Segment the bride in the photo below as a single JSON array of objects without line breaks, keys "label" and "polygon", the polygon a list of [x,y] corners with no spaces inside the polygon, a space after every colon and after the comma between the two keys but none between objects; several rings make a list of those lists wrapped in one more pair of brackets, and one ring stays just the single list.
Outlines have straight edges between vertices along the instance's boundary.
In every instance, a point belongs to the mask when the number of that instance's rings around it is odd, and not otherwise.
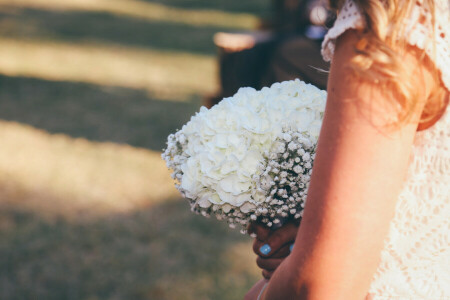
[{"label": "bride", "polygon": [[[252,226],[256,236],[254,248],[266,279],[259,281],[247,294],[245,299],[439,299],[450,299],[450,114],[447,110],[450,86],[450,21],[448,0],[366,0],[330,0],[330,7],[338,10],[338,18],[324,40],[322,51],[324,58],[332,61],[328,85],[328,99],[304,216],[298,231],[296,226],[289,224],[273,232],[259,226]],[[295,246],[289,255],[289,246],[294,238]]]}]

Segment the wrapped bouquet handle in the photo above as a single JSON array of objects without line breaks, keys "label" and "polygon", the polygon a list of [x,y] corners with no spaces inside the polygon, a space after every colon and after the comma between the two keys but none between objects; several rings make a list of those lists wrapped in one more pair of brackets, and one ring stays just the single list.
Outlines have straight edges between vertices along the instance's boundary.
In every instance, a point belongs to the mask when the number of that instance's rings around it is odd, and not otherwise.
[{"label": "wrapped bouquet handle", "polygon": [[169,168],[173,170],[172,176],[176,181],[176,186],[182,195],[189,200],[192,210],[205,216],[213,215],[222,220],[226,220],[232,228],[240,225],[244,231],[249,222],[258,220],[269,227],[280,226],[286,218],[301,218],[306,199],[316,147],[325,108],[326,92],[299,80],[295,80],[275,84],[258,92],[252,88],[242,88],[232,97],[226,98],[209,110],[203,107],[183,128],[168,137],[167,147],[162,155]]}]

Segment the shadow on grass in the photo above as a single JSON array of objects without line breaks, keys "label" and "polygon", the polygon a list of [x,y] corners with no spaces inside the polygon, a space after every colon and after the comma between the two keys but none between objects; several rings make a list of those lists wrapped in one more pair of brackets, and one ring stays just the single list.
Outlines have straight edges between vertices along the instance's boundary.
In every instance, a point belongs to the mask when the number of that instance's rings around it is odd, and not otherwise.
[{"label": "shadow on grass", "polygon": [[75,137],[83,137],[94,141],[124,143],[138,147],[142,147],[158,151],[165,147],[165,143],[168,135],[181,128],[199,108],[199,100],[194,99],[190,102],[180,102],[151,99],[145,91],[115,87],[100,86],[82,83],[51,81],[21,77],[10,77],[0,75],[0,119],[28,124],[38,128],[44,129],[51,133],[63,133]]},{"label": "shadow on grass", "polygon": [[146,21],[122,16],[118,16],[107,13],[91,12],[50,11],[33,9],[17,9],[12,12],[0,12],[0,35],[7,37],[19,38],[43,39],[76,42],[87,41],[101,43],[111,43],[130,46],[147,47],[154,49],[170,50],[213,55],[217,52],[213,42],[213,35],[218,31],[229,29],[217,27],[202,27],[190,25],[156,21]]},{"label": "shadow on grass", "polygon": [[95,220],[80,222],[69,222],[62,219],[50,221],[42,218],[36,213],[22,211],[17,207],[1,208],[0,214],[0,298],[4,300],[27,299],[150,299],[154,300],[199,299],[239,299],[257,278],[252,271],[233,270],[231,258],[225,254],[235,245],[244,243],[246,251],[251,252],[250,239],[229,228],[216,220],[208,219],[190,213],[187,202],[179,200],[169,200],[159,205],[142,209],[128,214],[114,215]]},{"label": "shadow on grass", "polygon": [[141,0],[139,1],[146,2],[158,3],[162,4],[175,7],[191,9],[212,9],[225,11],[230,12],[236,12],[256,14],[262,16],[267,14],[270,8],[271,0],[248,0],[244,1],[232,0],[217,0],[213,1],[207,0]]}]

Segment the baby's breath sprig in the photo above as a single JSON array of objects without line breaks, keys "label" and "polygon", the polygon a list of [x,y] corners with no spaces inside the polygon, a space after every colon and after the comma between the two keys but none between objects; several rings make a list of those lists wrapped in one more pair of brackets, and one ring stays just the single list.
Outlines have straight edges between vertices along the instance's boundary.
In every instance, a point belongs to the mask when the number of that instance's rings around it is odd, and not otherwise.
[{"label": "baby's breath sprig", "polygon": [[266,205],[263,217],[258,220],[270,227],[281,222],[287,218],[292,217],[299,220],[302,217],[307,195],[307,190],[309,183],[312,170],[313,160],[315,156],[315,142],[311,140],[307,134],[297,132],[292,129],[285,128],[281,137],[277,139],[270,153],[266,153],[267,163],[261,166],[261,175],[258,183],[258,188],[264,191],[266,195]]}]

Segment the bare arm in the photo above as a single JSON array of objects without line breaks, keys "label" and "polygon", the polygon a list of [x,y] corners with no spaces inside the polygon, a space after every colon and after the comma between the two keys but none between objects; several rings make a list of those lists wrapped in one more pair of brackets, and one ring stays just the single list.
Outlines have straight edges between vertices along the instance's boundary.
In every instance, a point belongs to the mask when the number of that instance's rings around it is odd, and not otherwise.
[{"label": "bare arm", "polygon": [[[378,265],[380,255],[390,222],[394,214],[396,202],[408,165],[411,147],[417,128],[417,121],[389,130],[380,126],[394,116],[389,106],[375,105],[379,103],[390,103],[395,95],[395,91],[383,90],[375,84],[364,81],[349,73],[346,68],[353,55],[353,46],[356,40],[356,32],[349,31],[339,38],[331,70],[328,88],[329,92],[325,117],[322,129],[304,216],[297,237],[295,250],[278,268],[271,279],[262,299],[362,299],[366,296],[374,273]],[[405,63],[411,64],[411,70],[421,85],[422,99],[426,99],[435,84],[428,68],[420,64],[416,53],[411,50],[405,57]],[[419,116],[425,103],[420,103],[415,114]]]}]

